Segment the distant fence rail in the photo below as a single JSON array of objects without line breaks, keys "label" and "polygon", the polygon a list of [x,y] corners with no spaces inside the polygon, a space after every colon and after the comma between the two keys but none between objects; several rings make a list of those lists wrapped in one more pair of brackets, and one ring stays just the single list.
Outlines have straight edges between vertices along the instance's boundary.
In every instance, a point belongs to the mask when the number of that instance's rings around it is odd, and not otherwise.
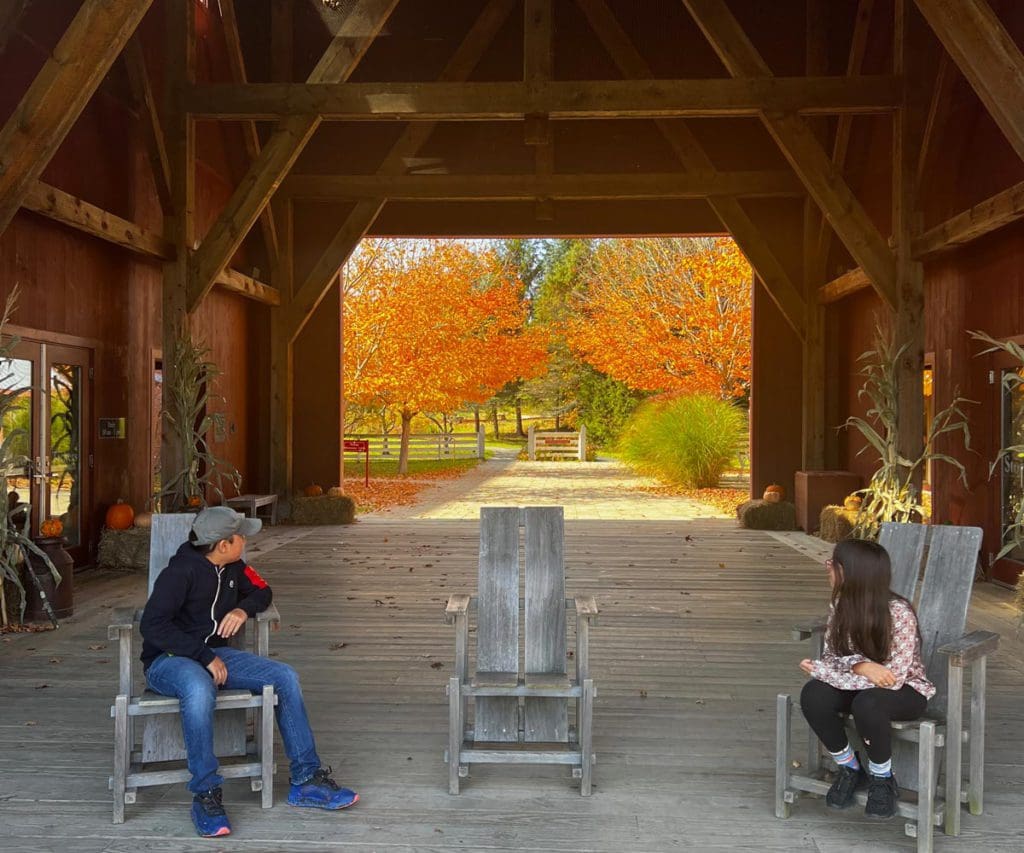
[{"label": "distant fence rail", "polygon": [[[410,434],[409,439],[409,460],[436,460],[466,458],[474,458],[483,459],[485,454],[485,433],[482,427],[478,433],[420,434]],[[345,440],[360,440],[369,442],[369,454],[371,459],[397,460],[400,454],[401,437],[398,433],[386,435],[382,434],[347,434]]]},{"label": "distant fence rail", "polygon": [[532,462],[542,457],[560,459],[577,459],[583,462],[586,458],[586,428],[582,424],[579,432],[569,432],[537,431],[532,425],[528,430],[528,457]]}]

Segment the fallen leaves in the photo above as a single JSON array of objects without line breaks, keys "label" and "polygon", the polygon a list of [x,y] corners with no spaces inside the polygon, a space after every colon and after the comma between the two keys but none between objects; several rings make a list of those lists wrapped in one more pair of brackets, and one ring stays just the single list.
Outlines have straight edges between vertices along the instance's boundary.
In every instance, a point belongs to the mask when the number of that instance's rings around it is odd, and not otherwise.
[{"label": "fallen leaves", "polygon": [[[713,488],[691,489],[669,484],[659,484],[657,485],[642,485],[635,487],[638,491],[661,496],[688,498],[708,506],[719,512],[723,516],[735,518],[736,506],[750,499],[746,490],[723,488]],[[686,541],[692,541],[690,537],[686,537]]]}]

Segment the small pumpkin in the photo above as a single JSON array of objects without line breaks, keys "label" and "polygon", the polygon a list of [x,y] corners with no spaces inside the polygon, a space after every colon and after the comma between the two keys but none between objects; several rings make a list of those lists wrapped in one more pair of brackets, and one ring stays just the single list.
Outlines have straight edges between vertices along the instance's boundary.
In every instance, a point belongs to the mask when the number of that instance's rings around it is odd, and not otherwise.
[{"label": "small pumpkin", "polygon": [[132,527],[134,519],[134,509],[120,498],[116,503],[110,506],[106,512],[105,521],[107,527],[114,530],[125,530]]},{"label": "small pumpkin", "polygon": [[327,494],[331,497],[339,497],[344,496],[345,493],[341,486],[334,486],[329,488]]},{"label": "small pumpkin", "polygon": [[851,511],[858,511],[862,508],[863,502],[863,498],[859,495],[855,494],[851,494],[844,499],[844,509]]},{"label": "small pumpkin", "polygon": [[311,484],[305,488],[304,492],[305,496],[310,497],[314,497],[323,495],[323,488],[319,485],[315,484]]},{"label": "small pumpkin", "polygon": [[152,513],[146,512],[135,515],[134,523],[135,527],[147,529],[152,527]]},{"label": "small pumpkin", "polygon": [[186,506],[190,508],[194,508],[202,506],[202,497],[199,495],[190,495],[186,501]]},{"label": "small pumpkin", "polygon": [[63,531],[63,522],[59,518],[51,516],[42,522],[40,526],[40,532],[43,537],[50,538],[56,538],[61,536]]},{"label": "small pumpkin", "polygon": [[776,484],[772,484],[767,486],[763,494],[763,499],[768,502],[773,503],[777,503],[783,500],[785,493],[785,489],[780,485]]}]

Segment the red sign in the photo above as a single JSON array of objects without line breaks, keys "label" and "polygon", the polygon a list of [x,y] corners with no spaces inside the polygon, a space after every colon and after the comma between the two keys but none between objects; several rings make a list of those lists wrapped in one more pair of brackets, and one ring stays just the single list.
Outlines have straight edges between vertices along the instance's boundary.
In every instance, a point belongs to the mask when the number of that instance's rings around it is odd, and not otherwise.
[{"label": "red sign", "polygon": [[369,458],[370,442],[367,440],[347,439],[343,439],[343,452],[360,452],[365,454],[365,465],[364,484],[368,489],[369,483],[369,475],[370,465]]}]

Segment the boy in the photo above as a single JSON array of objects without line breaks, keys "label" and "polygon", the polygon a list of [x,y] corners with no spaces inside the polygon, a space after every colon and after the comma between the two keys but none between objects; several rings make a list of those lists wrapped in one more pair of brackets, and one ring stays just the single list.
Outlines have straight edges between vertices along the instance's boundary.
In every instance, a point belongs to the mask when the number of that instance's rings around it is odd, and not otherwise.
[{"label": "boy", "polygon": [[225,836],[232,831],[223,806],[218,763],[213,751],[213,717],[217,688],[259,690],[272,683],[278,698],[276,717],[290,765],[289,805],[334,810],[354,805],[360,797],[351,790],[338,786],[317,755],[297,674],[291,666],[226,645],[246,621],[270,605],[273,592],[259,574],[241,559],[246,539],[261,529],[262,521],[245,517],[225,506],[205,508],[196,516],[189,537],[159,576],[144,610],[140,626],[143,639],[142,661],[148,686],[157,693],[178,698],[191,778],[188,788],[194,795],[190,816],[200,837]]}]

